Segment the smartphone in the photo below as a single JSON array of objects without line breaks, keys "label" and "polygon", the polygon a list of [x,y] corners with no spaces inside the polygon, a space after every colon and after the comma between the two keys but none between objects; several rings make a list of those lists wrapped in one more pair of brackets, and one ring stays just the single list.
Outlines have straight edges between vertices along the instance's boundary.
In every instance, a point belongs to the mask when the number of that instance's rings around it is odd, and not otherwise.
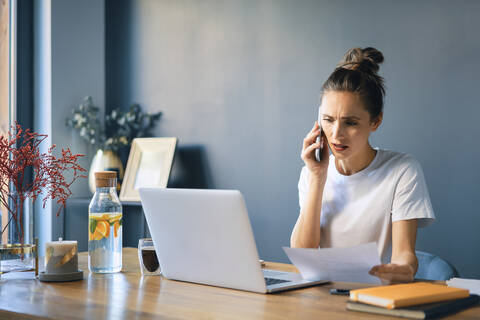
[{"label": "smartphone", "polygon": [[333,295],[350,295],[350,290],[348,289],[340,289],[332,288],[334,289],[330,289],[330,294]]},{"label": "smartphone", "polygon": [[[315,156],[316,160],[320,162],[321,160],[321,156],[322,150],[321,148],[317,148],[316,150],[315,148]],[[322,132],[321,121],[321,106],[319,106],[318,111],[318,123],[320,131]],[[316,139],[317,144],[321,139],[321,133]]]}]

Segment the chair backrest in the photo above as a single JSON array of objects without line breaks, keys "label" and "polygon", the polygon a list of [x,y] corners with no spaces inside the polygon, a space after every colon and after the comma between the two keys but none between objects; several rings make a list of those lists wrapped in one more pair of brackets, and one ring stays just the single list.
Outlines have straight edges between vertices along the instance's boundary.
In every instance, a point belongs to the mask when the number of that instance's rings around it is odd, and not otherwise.
[{"label": "chair backrest", "polygon": [[459,273],[454,266],[445,260],[435,255],[426,252],[420,251],[416,251],[416,255],[418,260],[418,268],[417,272],[415,276],[416,279],[435,280],[448,280],[454,277],[459,277]]}]

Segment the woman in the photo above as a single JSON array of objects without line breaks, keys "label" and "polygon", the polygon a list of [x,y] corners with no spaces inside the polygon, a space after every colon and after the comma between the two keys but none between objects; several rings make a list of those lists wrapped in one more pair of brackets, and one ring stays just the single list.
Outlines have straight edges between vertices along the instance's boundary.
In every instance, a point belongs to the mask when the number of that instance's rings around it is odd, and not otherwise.
[{"label": "woman", "polygon": [[[340,63],[323,85],[320,113],[322,131],[317,122],[303,141],[302,158],[305,163],[301,173],[298,185],[299,190],[300,214],[291,235],[291,246],[306,248],[351,246],[376,241],[383,265],[373,266],[369,273],[378,277],[385,283],[413,281],[418,266],[415,249],[417,227],[424,227],[435,219],[421,166],[415,159],[407,154],[374,148],[369,144],[369,137],[382,123],[385,90],[382,77],[376,74],[384,58],[381,52],[373,48],[355,48],[348,51]],[[320,162],[315,159],[315,148],[322,148]],[[320,142],[315,142],[320,135]]]}]

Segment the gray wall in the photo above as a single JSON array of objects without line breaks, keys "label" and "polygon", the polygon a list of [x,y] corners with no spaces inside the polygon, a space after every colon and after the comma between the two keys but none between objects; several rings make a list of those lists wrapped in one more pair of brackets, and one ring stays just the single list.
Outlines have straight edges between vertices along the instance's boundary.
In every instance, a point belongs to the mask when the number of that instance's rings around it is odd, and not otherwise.
[{"label": "gray wall", "polygon": [[480,211],[475,200],[480,196],[479,144],[477,139],[480,135],[477,80],[480,69],[479,59],[480,1],[235,1],[155,1],[151,0],[119,1],[106,0],[107,58],[107,107],[113,107],[138,102],[149,111],[165,112],[156,134],[160,136],[178,136],[180,146],[203,146],[208,187],[240,189],[245,196],[261,258],[269,260],[288,261],[280,246],[288,246],[290,234],[298,214],[297,182],[302,164],[300,153],[302,139],[316,118],[319,89],[347,48],[373,46],[383,51],[386,60],[381,69],[388,86],[384,124],[372,138],[373,145],[409,153],[415,156],[423,166],[438,222],[419,232],[417,248],[437,254],[454,263],[464,277],[480,277]]},{"label": "gray wall", "polygon": [[[99,107],[102,113],[105,105],[105,0],[46,0],[51,2],[51,17],[52,101],[52,136],[59,149],[65,146],[71,146],[72,152],[86,155],[79,162],[85,169],[89,169],[90,161],[96,150],[90,146],[69,128],[65,127],[65,119],[72,116],[71,110],[82,102],[85,96],[92,96],[94,104]],[[87,179],[81,179],[71,187],[75,197],[90,196]]]},{"label": "gray wall", "polygon": [[[42,152],[46,152],[52,144],[56,145],[56,156],[60,155],[62,148],[70,147],[73,153],[79,153],[88,155],[78,162],[88,170],[90,162],[88,156],[89,152],[84,142],[74,135],[65,125],[65,118],[71,115],[72,108],[83,101],[83,97],[90,95],[94,97],[94,102],[100,107],[104,106],[105,100],[105,5],[104,0],[39,0],[34,2],[34,127],[37,132],[49,135],[48,139],[41,144]],[[62,232],[62,219],[55,217],[58,206],[53,201],[48,201],[46,208],[43,208],[43,197],[35,202],[36,233],[40,240],[40,254],[44,254],[44,243],[60,236]],[[70,187],[74,197],[90,196],[86,179],[81,179]]]}]

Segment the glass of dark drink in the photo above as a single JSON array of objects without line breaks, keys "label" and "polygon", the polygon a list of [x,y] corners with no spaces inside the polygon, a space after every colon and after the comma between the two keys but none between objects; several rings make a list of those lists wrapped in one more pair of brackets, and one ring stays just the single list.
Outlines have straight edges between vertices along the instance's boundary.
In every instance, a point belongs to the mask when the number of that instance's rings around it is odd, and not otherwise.
[{"label": "glass of dark drink", "polygon": [[138,246],[138,253],[140,268],[142,275],[160,275],[161,273],[158,259],[155,250],[153,242],[151,238],[140,238]]}]

